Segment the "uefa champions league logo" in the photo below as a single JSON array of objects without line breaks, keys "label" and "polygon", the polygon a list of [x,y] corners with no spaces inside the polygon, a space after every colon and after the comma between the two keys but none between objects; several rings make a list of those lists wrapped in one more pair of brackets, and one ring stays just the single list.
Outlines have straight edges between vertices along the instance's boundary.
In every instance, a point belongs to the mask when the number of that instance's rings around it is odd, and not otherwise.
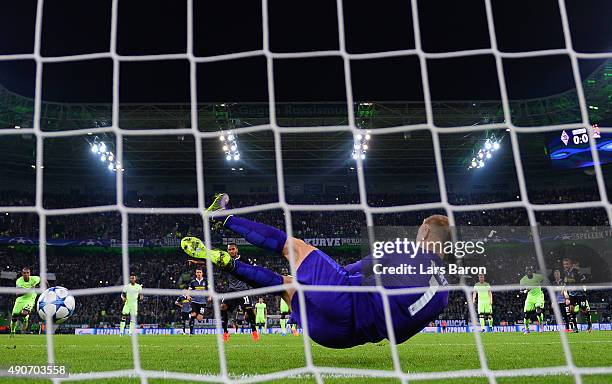
[{"label": "uefa champions league logo", "polygon": [[101,246],[103,245],[102,242],[98,241],[94,239],[89,239],[79,242],[79,245],[90,246]]},{"label": "uefa champions league logo", "polygon": [[16,244],[34,244],[34,241],[30,239],[23,237],[16,237],[18,238],[13,238],[9,240],[9,243]]}]

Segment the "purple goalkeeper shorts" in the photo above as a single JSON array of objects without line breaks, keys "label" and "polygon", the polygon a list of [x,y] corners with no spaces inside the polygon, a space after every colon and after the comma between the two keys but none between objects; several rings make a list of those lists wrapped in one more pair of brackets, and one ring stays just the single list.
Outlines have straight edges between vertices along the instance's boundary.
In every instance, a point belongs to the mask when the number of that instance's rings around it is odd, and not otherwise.
[{"label": "purple goalkeeper shorts", "polygon": [[[304,291],[304,301],[307,318],[308,333],[311,339],[321,345],[332,348],[346,348],[356,345],[353,337],[354,333],[354,317],[353,294],[349,292],[327,291]],[[311,285],[350,286],[351,282],[348,273],[332,259],[320,250],[314,250],[304,259],[297,271],[297,280],[304,285]],[[304,327],[304,322],[301,318],[299,294],[295,293],[291,301],[292,309],[292,320]]]},{"label": "purple goalkeeper shorts", "polygon": [[[304,307],[307,319],[308,333],[312,340],[324,346],[332,348],[346,348],[371,342],[378,342],[388,337],[382,296],[376,292],[351,292],[330,290],[328,291],[304,291]],[[390,289],[408,287],[428,287],[431,292],[389,296],[390,315],[396,342],[401,343],[420,331],[446,307],[448,302],[448,293],[444,291],[438,292],[436,287],[440,285],[432,275],[425,274],[421,276],[412,276],[398,282],[402,285],[386,287]],[[313,286],[371,286],[373,278],[364,279],[360,271],[351,274],[320,250],[313,250],[303,261],[297,271],[297,279],[301,284]],[[292,299],[292,320],[300,325],[305,326],[300,309],[299,293],[295,293]],[[427,265],[438,261],[438,256],[430,254],[419,254],[417,258],[407,260],[407,262],[423,262]],[[421,303],[419,309],[414,308],[415,303]]]}]

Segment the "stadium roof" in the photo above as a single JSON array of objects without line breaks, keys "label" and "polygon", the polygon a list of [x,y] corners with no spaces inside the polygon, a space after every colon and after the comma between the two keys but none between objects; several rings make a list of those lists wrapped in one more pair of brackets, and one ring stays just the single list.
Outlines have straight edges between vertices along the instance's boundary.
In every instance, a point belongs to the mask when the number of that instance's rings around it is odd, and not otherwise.
[{"label": "stadium roof", "polygon": [[[198,65],[198,120],[200,130],[210,132],[268,124],[266,63],[263,55],[249,59],[225,61]],[[41,129],[50,131],[111,126],[112,60],[106,59],[44,64]],[[281,126],[347,126],[346,106],[345,91],[341,57],[330,57],[317,60],[274,60],[278,121]],[[352,80],[359,126],[368,129],[425,123],[419,64],[414,56],[352,61]],[[169,62],[121,63],[120,126],[127,129],[190,128],[189,82],[187,60],[173,60]],[[435,124],[442,127],[477,125],[503,121],[494,64],[490,55],[428,61]],[[539,126],[580,121],[568,57],[562,56],[504,61],[514,124],[528,126]],[[110,1],[74,2],[44,2],[42,55],[49,56],[109,51]],[[117,53],[124,55],[179,53],[186,50],[184,2],[150,1],[146,7],[120,0]],[[259,2],[247,1],[240,7],[228,9],[229,5],[196,2],[194,54],[204,56],[261,49],[261,26]],[[271,1],[271,50],[277,52],[337,49],[337,19],[335,1],[313,1],[296,12],[281,2]],[[436,5],[432,2],[418,2],[424,48],[428,53],[485,48],[490,44],[482,3]],[[346,1],[347,50],[356,53],[414,48],[410,9],[406,2],[393,2],[365,8]],[[494,11],[499,49],[508,52],[561,48],[564,43],[556,1],[510,6],[495,1]],[[283,134],[283,157],[286,175],[353,177],[351,153],[353,139],[345,132],[327,132],[312,134]],[[194,139],[183,134],[159,137],[125,137],[126,175],[153,174],[163,177],[191,177],[195,171]],[[367,155],[366,175],[434,175],[432,141],[427,131],[374,136]],[[34,63],[30,60],[0,61],[0,128],[32,127]],[[610,23],[604,18],[610,8],[567,0],[574,46],[577,51],[598,52],[609,50]],[[88,176],[96,166],[86,143],[96,135],[45,140],[45,176]],[[0,41],[0,54],[27,53],[33,50],[35,0],[0,5],[0,31],[7,28],[15,39]],[[610,61],[580,60],[587,101],[600,109],[590,110],[592,122],[610,122]],[[244,174],[269,176],[276,168],[272,135],[270,131],[238,134]],[[35,144],[31,137],[2,138],[6,172],[31,175]],[[485,132],[441,135],[445,166],[463,171],[466,158]],[[225,160],[219,141],[203,140],[204,174],[224,176],[234,167]],[[532,164],[544,165],[544,135],[532,135],[522,146]],[[358,102],[373,102],[370,113],[360,115]],[[603,17],[599,30],[582,28]],[[100,134],[98,139],[112,142],[114,137]],[[499,162],[510,160],[507,150]],[[317,28],[312,28],[312,19],[318,20]],[[136,16],[140,23],[129,23]]]}]

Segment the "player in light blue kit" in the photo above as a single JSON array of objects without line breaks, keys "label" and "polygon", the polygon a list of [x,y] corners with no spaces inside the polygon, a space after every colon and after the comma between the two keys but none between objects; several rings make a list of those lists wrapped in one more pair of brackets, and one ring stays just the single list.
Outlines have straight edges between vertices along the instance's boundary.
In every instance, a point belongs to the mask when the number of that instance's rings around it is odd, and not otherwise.
[{"label": "player in light blue kit", "polygon": [[[387,266],[414,266],[417,273],[412,275],[401,275],[385,274],[379,275],[383,286],[389,290],[413,287],[429,287],[425,293],[394,295],[388,296],[391,316],[396,342],[401,343],[420,331],[441,313],[448,304],[448,292],[438,288],[448,283],[442,274],[418,273],[422,268],[444,266],[443,255],[419,249],[414,255],[389,253],[379,260],[369,256],[353,264],[342,267],[323,252],[299,239],[293,238],[289,242],[286,234],[278,229],[231,215],[220,219],[225,227],[242,236],[252,244],[265,249],[280,253],[289,260],[289,245],[293,247],[293,262],[297,271],[297,280],[303,285],[356,286],[376,286],[373,265],[382,262]],[[322,292],[304,291],[305,310],[309,327],[309,335],[316,342],[329,348],[347,348],[370,342],[378,342],[388,337],[381,294],[372,292]],[[181,248],[191,257],[208,258],[216,265],[241,279],[254,288],[292,283],[292,276],[282,276],[268,269],[234,260],[223,250],[207,250],[201,240],[193,237],[187,237],[181,240]],[[451,240],[447,216],[435,215],[427,218],[419,228],[417,240],[421,242],[433,242],[444,243]],[[291,307],[292,319],[301,325],[299,301],[294,289],[289,289],[279,294]],[[229,201],[228,194],[219,194],[207,211],[218,212],[225,210]]]}]

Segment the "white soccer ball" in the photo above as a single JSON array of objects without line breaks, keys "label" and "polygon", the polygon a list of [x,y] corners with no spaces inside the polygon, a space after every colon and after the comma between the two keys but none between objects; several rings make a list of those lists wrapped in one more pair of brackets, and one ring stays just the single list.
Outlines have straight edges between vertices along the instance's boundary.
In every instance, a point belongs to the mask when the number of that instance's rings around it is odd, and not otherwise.
[{"label": "white soccer ball", "polygon": [[68,289],[60,286],[48,288],[40,295],[37,302],[38,313],[41,319],[44,320],[49,317],[56,323],[62,323],[74,313],[75,305],[75,298],[70,294]]}]

